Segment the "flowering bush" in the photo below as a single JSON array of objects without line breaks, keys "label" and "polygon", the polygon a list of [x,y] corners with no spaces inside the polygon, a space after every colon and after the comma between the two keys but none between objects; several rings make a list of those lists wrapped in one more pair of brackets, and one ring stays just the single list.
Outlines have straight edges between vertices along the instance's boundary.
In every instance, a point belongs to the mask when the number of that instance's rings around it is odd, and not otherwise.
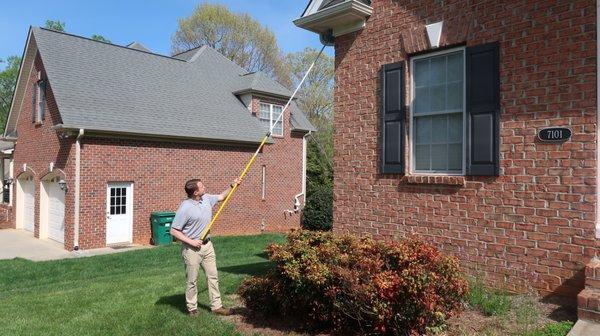
[{"label": "flowering bush", "polygon": [[467,293],[467,281],[461,276],[457,261],[440,253],[435,247],[417,240],[387,243],[350,236],[339,236],[331,233],[303,231],[292,231],[284,245],[270,245],[267,249],[270,259],[276,263],[275,269],[262,277],[249,278],[242,284],[238,291],[248,308],[262,313],[301,318],[313,327],[331,329],[339,332],[362,334],[368,333],[389,334],[417,334],[425,332],[429,328],[442,326],[447,318],[457,312]]}]

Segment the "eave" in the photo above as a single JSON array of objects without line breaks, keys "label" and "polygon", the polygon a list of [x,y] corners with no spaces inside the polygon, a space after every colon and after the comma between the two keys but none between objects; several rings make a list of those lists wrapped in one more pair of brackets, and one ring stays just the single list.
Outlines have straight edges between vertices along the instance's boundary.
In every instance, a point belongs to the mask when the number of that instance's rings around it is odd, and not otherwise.
[{"label": "eave", "polygon": [[372,7],[357,0],[349,0],[342,3],[326,8],[315,13],[295,20],[293,21],[296,26],[320,34],[324,34],[331,30],[333,31],[333,36],[335,37],[359,30],[363,28],[366,22],[367,18],[371,16],[372,12]]}]

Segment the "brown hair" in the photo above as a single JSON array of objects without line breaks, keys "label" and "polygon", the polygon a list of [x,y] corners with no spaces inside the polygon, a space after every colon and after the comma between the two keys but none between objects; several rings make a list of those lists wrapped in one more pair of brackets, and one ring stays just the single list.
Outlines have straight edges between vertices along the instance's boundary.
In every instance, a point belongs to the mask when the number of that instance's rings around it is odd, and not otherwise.
[{"label": "brown hair", "polygon": [[185,187],[184,188],[188,197],[192,197],[195,191],[198,190],[198,182],[202,182],[201,181],[200,179],[191,179],[185,183]]}]

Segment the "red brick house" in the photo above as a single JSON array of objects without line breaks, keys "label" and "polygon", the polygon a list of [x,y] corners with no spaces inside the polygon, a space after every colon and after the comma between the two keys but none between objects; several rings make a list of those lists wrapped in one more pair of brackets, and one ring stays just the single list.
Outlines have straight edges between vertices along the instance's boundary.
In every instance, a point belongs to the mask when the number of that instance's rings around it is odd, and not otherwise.
[{"label": "red brick house", "polygon": [[[151,238],[150,213],[154,211],[174,211],[185,196],[183,186],[186,180],[197,177],[202,178],[209,192],[219,193],[239,174],[256,149],[269,126],[275,123],[273,135],[213,230],[213,234],[248,234],[266,231],[285,231],[299,226],[299,216],[293,211],[295,203],[304,201],[306,137],[314,128],[294,104],[282,111],[292,92],[262,73],[249,73],[206,45],[174,56],[164,56],[152,53],[138,43],[124,47],[39,28],[30,28],[15,93],[3,140],[15,142],[12,154],[12,162],[5,166],[5,183],[12,192],[2,206],[11,227],[31,231],[36,237],[53,239],[64,244],[65,249],[87,249],[125,243],[149,244]],[[282,112],[283,118],[274,123]]]},{"label": "red brick house", "polygon": [[446,253],[458,256],[467,270],[503,287],[518,291],[534,288],[543,294],[562,294],[574,299],[579,292],[579,316],[600,318],[600,267],[592,259],[598,255],[600,228],[598,217],[598,170],[597,39],[598,17],[596,0],[567,1],[524,0],[506,1],[313,0],[295,24],[319,34],[323,42],[334,46],[336,59],[334,135],[334,231],[392,239],[415,234],[434,243]]}]

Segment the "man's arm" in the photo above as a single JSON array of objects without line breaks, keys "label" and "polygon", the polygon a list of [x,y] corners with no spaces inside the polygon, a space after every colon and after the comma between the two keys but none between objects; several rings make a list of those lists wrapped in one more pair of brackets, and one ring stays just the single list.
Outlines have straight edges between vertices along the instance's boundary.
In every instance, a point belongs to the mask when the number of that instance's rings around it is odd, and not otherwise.
[{"label": "man's arm", "polygon": [[170,231],[171,235],[177,239],[187,244],[197,248],[201,246],[202,242],[199,240],[195,240],[191,239],[184,234],[183,232],[175,228],[171,228]]},{"label": "man's arm", "polygon": [[224,200],[231,191],[236,184],[240,184],[241,183],[241,179],[237,178],[235,180],[228,188],[218,195],[218,200],[219,202]]}]

